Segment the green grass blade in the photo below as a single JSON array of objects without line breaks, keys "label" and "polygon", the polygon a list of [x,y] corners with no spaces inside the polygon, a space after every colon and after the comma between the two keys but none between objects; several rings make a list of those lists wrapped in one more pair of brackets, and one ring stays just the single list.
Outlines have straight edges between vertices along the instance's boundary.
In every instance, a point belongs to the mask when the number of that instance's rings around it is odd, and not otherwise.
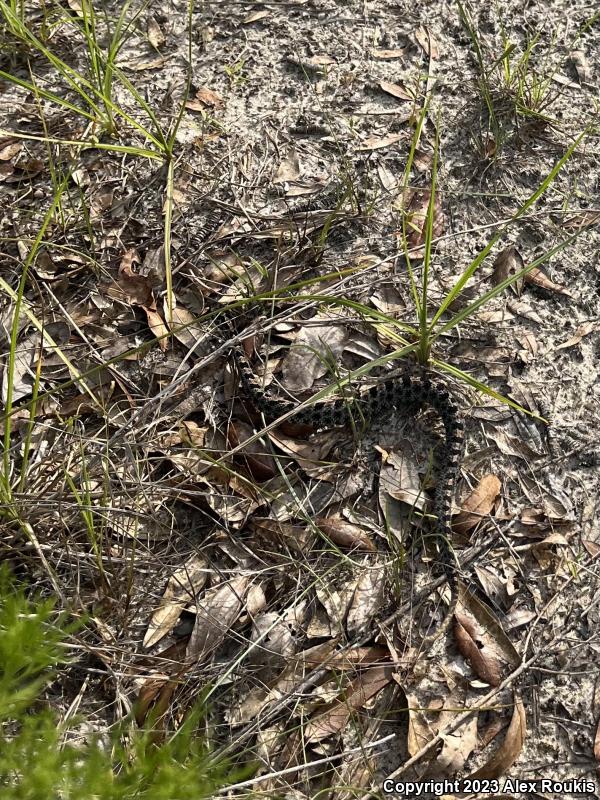
[{"label": "green grass blade", "polygon": [[477,380],[467,373],[453,365],[432,358],[432,366],[448,374],[473,388],[479,392],[488,396],[499,402],[540,421],[547,423],[547,420],[521,406],[517,403],[509,398],[497,392],[493,389]]},{"label": "green grass blade", "polygon": [[554,255],[562,250],[574,241],[582,232],[579,230],[542,255],[513,275],[508,277],[458,313],[436,331],[433,337],[434,342],[441,335],[454,327],[467,318],[471,316],[480,308],[486,304],[493,298],[500,294],[506,289],[518,281],[533,269],[538,267]]},{"label": "green grass blade", "polygon": [[458,296],[464,287],[496,244],[504,234],[508,226],[524,215],[528,210],[547,189],[555,179],[562,168],[569,159],[587,132],[587,127],[575,140],[567,150],[563,156],[540,185],[517,211],[500,229],[492,238],[486,246],[477,256],[463,273],[441,303],[430,324],[429,329],[431,333],[434,327],[441,316]]}]

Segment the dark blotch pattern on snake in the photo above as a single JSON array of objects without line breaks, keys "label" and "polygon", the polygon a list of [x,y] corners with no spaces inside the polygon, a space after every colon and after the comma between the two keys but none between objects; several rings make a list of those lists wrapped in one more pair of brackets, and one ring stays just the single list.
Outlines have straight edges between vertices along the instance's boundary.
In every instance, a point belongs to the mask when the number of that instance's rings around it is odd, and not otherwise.
[{"label": "dark blotch pattern on snake", "polygon": [[[348,424],[353,419],[363,419],[368,425],[371,420],[388,418],[395,415],[401,417],[414,416],[422,409],[433,408],[443,424],[445,435],[444,444],[438,450],[434,467],[435,486],[432,509],[436,518],[435,531],[441,564],[451,591],[451,601],[443,621],[435,633],[436,638],[448,627],[458,600],[457,565],[451,546],[450,512],[455,485],[463,450],[464,430],[456,405],[445,383],[436,377],[418,372],[414,374],[406,372],[400,376],[383,382],[354,397],[333,399],[313,404],[294,413],[295,403],[290,400],[274,398],[265,392],[241,348],[235,347],[233,353],[242,384],[257,408],[264,416],[267,422],[272,422],[285,414],[291,414],[294,421],[311,425],[316,428],[329,428]],[[427,637],[426,641],[435,637]]]}]

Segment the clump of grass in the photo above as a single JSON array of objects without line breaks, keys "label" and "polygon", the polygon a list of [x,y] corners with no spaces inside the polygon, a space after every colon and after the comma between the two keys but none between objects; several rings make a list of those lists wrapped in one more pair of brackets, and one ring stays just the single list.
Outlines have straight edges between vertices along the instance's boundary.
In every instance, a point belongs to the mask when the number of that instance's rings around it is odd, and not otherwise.
[{"label": "clump of grass", "polygon": [[535,122],[546,126],[554,121],[549,114],[549,109],[558,96],[558,92],[552,89],[553,79],[558,67],[551,62],[552,49],[536,58],[535,53],[540,43],[539,33],[527,39],[521,49],[512,41],[501,21],[502,53],[494,53],[481,36],[466,6],[461,1],[457,0],[460,19],[471,40],[477,68],[477,88],[482,98],[486,119],[487,131],[483,131],[479,147],[483,155],[489,158],[497,157],[513,133],[517,133],[524,122]]},{"label": "clump of grass", "polygon": [[83,719],[60,723],[53,711],[43,706],[40,696],[54,678],[58,668],[68,663],[67,641],[73,627],[68,624],[64,614],[58,615],[51,600],[28,599],[22,589],[17,589],[7,570],[3,567],[0,571],[0,794],[4,800],[15,800],[59,797],[65,800],[93,797],[97,800],[127,800],[133,798],[193,800],[212,797],[217,789],[238,779],[241,772],[234,773],[226,763],[212,758],[209,744],[199,725],[202,716],[200,707],[191,713],[180,729],[159,745],[154,744],[154,731],[140,731],[131,724],[121,724],[104,737],[86,734],[86,742],[74,744],[73,726]]},{"label": "clump of grass", "polygon": [[[88,69],[77,70],[48,45],[41,33],[37,34],[31,22],[15,3],[0,0],[0,23],[22,46],[44,58],[53,68],[55,77],[62,85],[63,93],[44,88],[32,73],[29,80],[13,73],[0,70],[0,77],[52,103],[87,123],[86,132],[75,141],[60,140],[24,135],[20,138],[46,141],[80,148],[88,146],[150,158],[169,160],[172,156],[176,129],[180,121],[186,97],[171,131],[165,132],[154,111],[141,94],[117,65],[118,55],[133,31],[137,19],[147,4],[142,4],[137,11],[132,10],[131,0],[124,3],[116,20],[111,23],[107,17],[101,25],[91,0],[82,0],[80,19],[66,18],[74,37],[74,50],[81,46]],[[119,82],[129,96],[136,112],[130,112],[115,99],[115,89]],[[122,145],[119,140],[125,127],[141,137],[143,144]],[[10,131],[11,136],[20,136],[17,132]]]}]

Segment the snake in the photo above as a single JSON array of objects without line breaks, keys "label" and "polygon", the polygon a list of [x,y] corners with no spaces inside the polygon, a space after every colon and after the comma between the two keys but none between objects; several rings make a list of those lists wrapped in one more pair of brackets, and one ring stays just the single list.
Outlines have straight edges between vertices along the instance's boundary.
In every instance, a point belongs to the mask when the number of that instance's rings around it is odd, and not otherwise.
[{"label": "snake", "polygon": [[406,368],[397,376],[383,381],[357,393],[354,397],[330,398],[297,409],[293,400],[274,396],[264,389],[242,347],[232,344],[232,355],[241,385],[268,424],[285,415],[295,421],[321,430],[351,424],[359,417],[367,425],[383,418],[410,418],[424,409],[433,409],[441,421],[445,434],[443,443],[437,450],[433,471],[435,485],[432,503],[432,512],[435,518],[434,530],[439,556],[439,562],[450,590],[450,601],[443,619],[432,636],[424,637],[422,647],[446,631],[454,615],[458,601],[458,567],[451,543],[451,507],[464,447],[464,425],[454,398],[448,384],[434,372]]}]

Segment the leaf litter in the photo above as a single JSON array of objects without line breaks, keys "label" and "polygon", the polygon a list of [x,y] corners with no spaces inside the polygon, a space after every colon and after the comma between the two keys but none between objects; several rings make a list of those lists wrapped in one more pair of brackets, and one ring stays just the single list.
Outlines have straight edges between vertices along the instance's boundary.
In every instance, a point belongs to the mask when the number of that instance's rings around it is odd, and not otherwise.
[{"label": "leaf litter", "polygon": [[[469,345],[455,353],[458,363],[504,392],[521,382],[551,410],[553,443],[488,404],[479,409],[464,401],[470,438],[453,517],[454,544],[469,591],[462,594],[454,628],[428,652],[420,654],[412,601],[430,583],[437,553],[427,543],[429,465],[440,433],[425,414],[395,439],[381,430],[330,432],[279,426],[256,438],[263,422],[215,356],[201,316],[209,309],[318,274],[328,279],[314,289],[318,295],[361,256],[364,274],[335,288],[411,324],[411,294],[402,278],[398,214],[403,215],[415,267],[423,256],[432,149],[424,134],[407,188],[402,173],[414,121],[401,110],[419,97],[417,76],[437,63],[446,69],[457,47],[463,61],[450,67],[473,107],[475,80],[454,16],[443,24],[424,15],[420,28],[379,8],[390,32],[366,16],[364,39],[350,37],[345,18],[313,26],[315,10],[298,2],[293,16],[278,9],[220,9],[197,34],[205,55],[201,86],[191,93],[177,141],[187,160],[172,189],[176,205],[170,267],[160,245],[166,202],[159,172],[92,148],[78,152],[71,183],[89,204],[89,224],[68,234],[58,224],[34,264],[36,282],[26,300],[61,348],[109,377],[93,384],[106,416],[74,387],[30,404],[38,370],[41,391],[54,392],[68,371],[27,319],[19,320],[13,376],[13,444],[22,451],[30,420],[41,425],[29,439],[28,496],[61,498],[62,517],[31,501],[38,536],[84,607],[95,607],[92,649],[107,667],[107,675],[136,675],[144,657],[144,680],[121,678],[112,690],[140,703],[140,723],[151,707],[177,718],[205,683],[213,681],[219,700],[210,722],[218,730],[227,714],[243,749],[251,743],[273,769],[297,765],[294,781],[309,760],[376,739],[395,718],[396,743],[382,758],[368,751],[349,774],[366,792],[376,769],[391,772],[441,734],[440,752],[418,764],[414,774],[500,776],[545,761],[571,763],[547,709],[568,692],[548,677],[541,688],[542,723],[535,735],[527,724],[533,698],[509,684],[532,634],[547,676],[558,669],[548,630],[576,616],[594,621],[586,596],[595,579],[597,496],[593,446],[597,405],[597,288],[591,253],[580,244],[570,260],[528,274],[515,298],[498,297],[460,332]],[[459,251],[481,246],[477,227],[495,221],[487,198],[494,196],[494,212],[511,213],[498,186],[517,197],[546,165],[546,152],[520,144],[514,155],[523,172],[502,161],[497,139],[482,174],[464,130],[470,128],[456,107],[444,122],[443,191],[435,198],[433,235],[438,241],[432,289],[436,298],[458,276]],[[256,371],[290,394],[309,393],[383,353],[389,340],[373,336],[363,318],[344,325],[324,307],[294,314],[278,328],[274,303],[252,351],[270,350]],[[0,184],[18,243],[7,242],[7,273],[29,253],[37,205],[50,190],[47,150],[7,136],[0,146]],[[158,109],[180,77],[168,50],[181,44],[178,20],[149,15],[119,58]],[[550,216],[527,220],[516,243],[499,255],[489,279],[493,286],[536,257],[539,242],[554,235]],[[571,682],[563,725],[586,719],[585,752],[598,755],[587,678]],[[564,184],[564,207],[548,209],[563,229],[597,232],[598,212],[579,205]],[[301,106],[325,108],[326,135],[290,133]],[[566,91],[584,91],[594,67],[583,49],[569,52],[580,83],[562,82]],[[494,715],[477,709],[482,692],[509,680]],[[563,673],[593,673],[593,662],[567,652]],[[91,515],[102,538],[102,561],[96,563],[85,520]],[[359,114],[374,91],[392,114]],[[344,186],[320,205],[320,193],[349,178],[353,190],[343,204]],[[250,59],[242,64],[231,26],[246,34]],[[316,38],[305,54],[294,51],[308,22]],[[285,711],[253,733],[251,725],[281,702]],[[581,154],[582,182],[598,168],[591,153]],[[311,796],[319,781],[307,770],[302,795]],[[458,711],[473,709],[471,718],[447,733]],[[166,301],[167,270],[175,282],[174,304]],[[586,525],[585,551],[578,549],[579,522]],[[585,627],[569,629],[583,647]],[[2,312],[3,341],[13,320]],[[67,124],[76,142],[77,124],[63,113]],[[122,581],[124,564],[132,565],[127,585]],[[471,567],[471,548],[484,548]]]}]

